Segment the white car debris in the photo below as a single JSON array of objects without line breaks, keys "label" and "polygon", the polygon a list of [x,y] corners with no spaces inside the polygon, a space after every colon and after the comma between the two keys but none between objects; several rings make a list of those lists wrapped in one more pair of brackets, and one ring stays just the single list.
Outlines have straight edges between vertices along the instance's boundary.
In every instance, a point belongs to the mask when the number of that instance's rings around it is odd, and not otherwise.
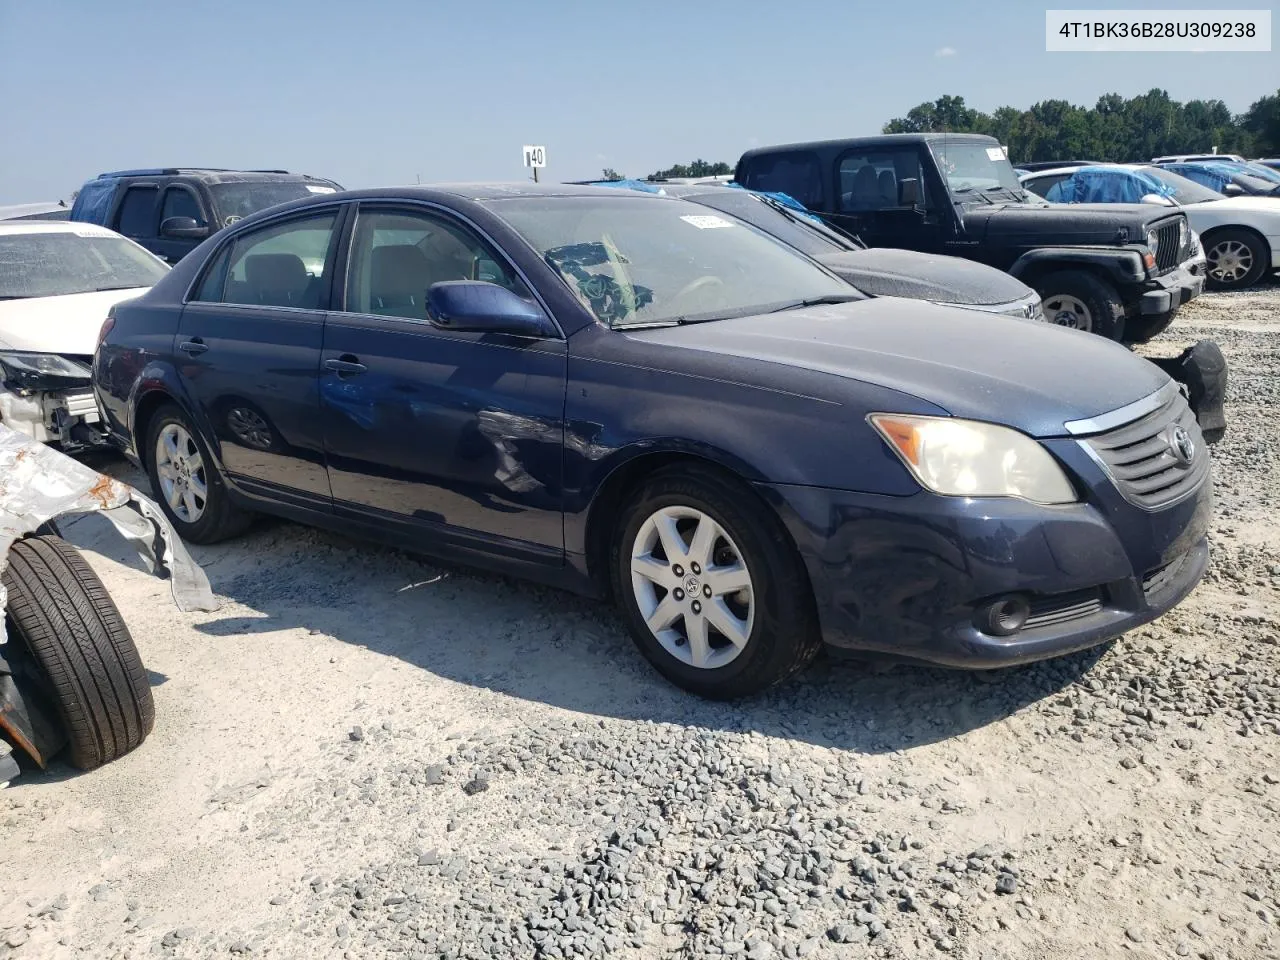
[{"label": "white car debris", "polygon": [[105,440],[91,386],[91,363],[99,332],[113,304],[138,296],[164,276],[169,267],[145,249],[113,231],[90,224],[43,221],[19,220],[0,222],[0,422],[38,442],[57,443],[67,452],[98,446]]}]

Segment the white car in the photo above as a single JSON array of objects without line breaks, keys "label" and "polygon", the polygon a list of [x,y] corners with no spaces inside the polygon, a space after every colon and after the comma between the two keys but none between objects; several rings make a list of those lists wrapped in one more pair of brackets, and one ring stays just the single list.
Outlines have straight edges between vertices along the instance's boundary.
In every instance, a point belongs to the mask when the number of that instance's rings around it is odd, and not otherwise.
[{"label": "white car", "polygon": [[140,246],[107,228],[81,223],[19,220],[0,222],[0,423],[37,441],[59,444],[64,451],[73,452],[104,443],[99,413],[91,388],[91,364],[99,332],[113,304],[141,295],[169,271],[167,265]]},{"label": "white car", "polygon": [[1217,289],[1239,289],[1250,286],[1272,270],[1280,269],[1280,198],[1264,196],[1225,196],[1158,165],[1115,164],[1081,168],[1058,168],[1028,173],[1019,180],[1026,189],[1052,202],[1142,202],[1182,207],[1192,229],[1199,235],[1207,264],[1207,283]]},{"label": "white car", "polygon": [[1167,155],[1153,158],[1151,162],[1155,164],[1178,163],[1207,161],[1224,160],[1229,161],[1244,162],[1244,158],[1238,155],[1209,153],[1211,154],[1204,154]]}]

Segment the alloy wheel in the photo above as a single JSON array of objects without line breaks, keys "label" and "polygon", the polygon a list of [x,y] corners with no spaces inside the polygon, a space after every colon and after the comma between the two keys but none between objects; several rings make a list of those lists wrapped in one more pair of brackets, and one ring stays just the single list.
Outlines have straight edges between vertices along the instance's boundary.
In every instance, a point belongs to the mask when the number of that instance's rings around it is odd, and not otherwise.
[{"label": "alloy wheel", "polygon": [[1047,320],[1052,323],[1088,332],[1093,332],[1093,318],[1088,306],[1079,298],[1065,294],[1058,294],[1044,299],[1044,309]]},{"label": "alloy wheel", "polygon": [[1236,240],[1223,240],[1212,247],[1206,254],[1209,275],[1219,282],[1225,284],[1238,283],[1248,276],[1254,265],[1253,251],[1245,244]]},{"label": "alloy wheel", "polygon": [[742,554],[726,530],[709,515],[693,507],[669,506],[655,511],[640,527],[631,550],[631,582],[637,606],[651,633],[668,653],[687,666],[710,670],[728,665],[744,651],[752,632],[756,609],[754,584]]},{"label": "alloy wheel", "polygon": [[155,454],[156,471],[163,497],[176,517],[185,523],[196,523],[204,513],[207,506],[208,494],[207,478],[201,453],[193,438],[182,425],[170,423],[163,427],[157,438]]}]

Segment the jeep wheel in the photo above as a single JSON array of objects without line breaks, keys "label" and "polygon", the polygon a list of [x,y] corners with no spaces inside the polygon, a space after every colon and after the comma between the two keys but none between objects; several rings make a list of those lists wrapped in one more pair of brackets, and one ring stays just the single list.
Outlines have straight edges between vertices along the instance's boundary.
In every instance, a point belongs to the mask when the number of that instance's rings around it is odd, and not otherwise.
[{"label": "jeep wheel", "polygon": [[1085,271],[1065,270],[1045,275],[1034,285],[1042,298],[1046,321],[1052,323],[1100,335],[1116,341],[1123,341],[1125,325],[1124,305],[1117,290],[1110,284]]},{"label": "jeep wheel", "polygon": [[1204,239],[1204,245],[1207,264],[1207,283],[1217,289],[1229,290],[1246,288],[1256,282],[1263,274],[1268,264],[1268,257],[1265,245],[1256,235],[1244,230],[1227,229],[1214,232]]}]

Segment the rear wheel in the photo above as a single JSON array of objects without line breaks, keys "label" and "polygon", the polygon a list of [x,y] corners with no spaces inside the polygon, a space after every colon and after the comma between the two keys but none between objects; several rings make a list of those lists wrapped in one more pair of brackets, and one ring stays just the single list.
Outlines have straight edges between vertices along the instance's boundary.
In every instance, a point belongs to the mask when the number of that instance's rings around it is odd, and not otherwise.
[{"label": "rear wheel", "polygon": [[146,671],[130,634],[101,581],[74,548],[54,535],[26,537],[12,546],[3,579],[8,595],[7,619],[13,635],[38,666],[45,693],[57,709],[69,741],[68,756],[72,765],[88,771],[119,757],[138,746],[152,730],[155,708]]},{"label": "rear wheel", "polygon": [[1259,237],[1245,230],[1225,229],[1210,234],[1203,240],[1207,265],[1207,283],[1214,288],[1227,290],[1244,288],[1253,284],[1262,276],[1268,264],[1268,255],[1265,245]]},{"label": "rear wheel", "polygon": [[179,407],[168,403],[156,411],[147,429],[147,465],[154,495],[178,533],[186,540],[201,544],[218,542],[242,532],[252,523],[252,515],[233,504],[208,452]]},{"label": "rear wheel", "polygon": [[1123,301],[1113,285],[1085,271],[1073,270],[1061,270],[1044,276],[1033,285],[1042,297],[1045,318],[1048,322],[1100,335],[1116,341],[1123,341],[1125,332],[1125,317]]},{"label": "rear wheel", "polygon": [[806,666],[819,651],[821,642],[810,584],[797,551],[779,520],[749,489],[714,470],[694,465],[658,470],[626,504],[611,555],[614,591],[636,645],[651,663],[672,682],[705,698],[728,699],[756,693]]}]

